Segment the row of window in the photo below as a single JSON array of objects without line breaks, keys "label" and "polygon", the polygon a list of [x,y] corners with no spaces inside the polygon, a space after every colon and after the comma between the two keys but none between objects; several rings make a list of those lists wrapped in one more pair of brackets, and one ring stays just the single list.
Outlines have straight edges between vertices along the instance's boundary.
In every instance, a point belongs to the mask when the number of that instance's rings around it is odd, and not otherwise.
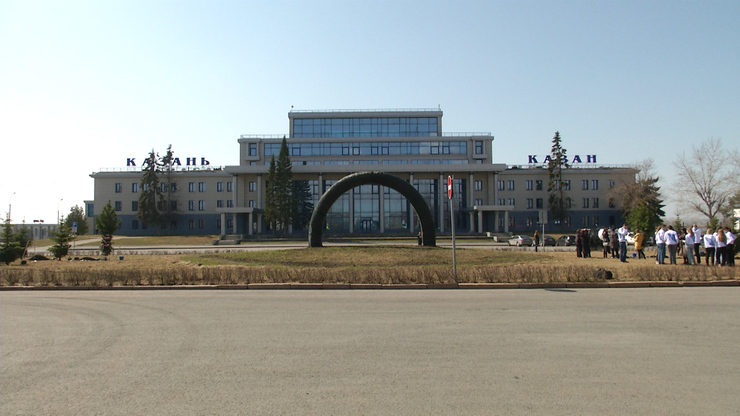
[{"label": "row of window", "polygon": [[[198,192],[206,192],[206,182],[188,182],[188,192],[195,192],[197,187]],[[160,183],[160,192],[165,193],[169,192],[172,193],[177,191],[177,183]],[[225,187],[224,186],[224,182],[216,182],[216,188],[217,192],[223,192],[226,188],[226,192],[233,192],[233,182],[225,182]],[[131,193],[139,193],[140,183],[134,181],[131,185]],[[114,189],[115,193],[121,193],[123,188],[123,183],[114,183]],[[144,192],[148,190],[147,184],[143,184],[141,188]]]},{"label": "row of window", "polygon": [[366,117],[364,118],[297,118],[293,120],[293,137],[300,138],[358,137],[405,137],[438,136],[438,119],[434,117]]},{"label": "row of window", "polygon": [[[335,143],[323,142],[294,142],[288,144],[290,156],[366,156],[389,155],[436,155],[440,154],[463,155],[467,154],[467,141],[424,141],[422,142],[350,142]],[[268,159],[273,156],[278,157],[282,143],[264,143],[264,157]]]},{"label": "row of window", "polygon": [[[543,190],[543,180],[538,180],[526,179],[525,184],[526,190],[530,191],[535,190],[539,191]],[[502,191],[506,190],[513,191],[515,190],[515,180],[497,180],[497,190]],[[581,190],[599,190],[599,179],[583,179]],[[567,191],[571,190],[571,180],[563,180],[563,190]],[[613,188],[615,184],[614,180],[609,180],[609,189]],[[556,180],[553,185],[557,188],[559,182]]]},{"label": "row of window", "polygon": [[[188,200],[188,211],[195,211],[197,202],[197,211],[206,211],[206,200]],[[233,200],[216,200],[216,208],[224,208],[224,203],[227,208],[232,208],[234,204]],[[131,211],[136,212],[139,210],[139,200],[135,200],[131,202]],[[114,207],[115,211],[122,211],[122,201],[114,201]],[[170,201],[170,211],[177,211],[177,201]],[[257,203],[253,200],[250,200],[248,206],[251,207],[255,207]],[[158,208],[163,209],[161,205]]]},{"label": "row of window", "polygon": [[[193,230],[197,228],[200,229],[206,229],[206,219],[197,219],[199,220],[189,219],[188,222],[188,229]],[[142,223],[137,219],[133,219],[131,222],[131,229],[133,230],[144,229],[148,228],[146,224]],[[177,221],[172,221],[170,224],[170,229],[176,230],[178,225]],[[233,221],[232,219],[227,219],[227,227],[232,227]],[[216,220],[216,229],[220,228],[221,223],[220,218]],[[167,228],[166,224],[161,224],[162,230]]]},{"label": "row of window", "polygon": [[[545,209],[544,199],[542,198],[526,198],[527,204],[525,209]],[[582,198],[582,208],[586,209],[591,208],[597,209],[600,208],[600,198]],[[515,206],[516,204],[515,198],[497,198],[497,205],[504,206],[506,205],[511,206]],[[573,203],[571,198],[565,198],[565,209],[573,209]],[[614,200],[610,197],[609,202],[609,208],[615,208]],[[483,201],[479,199],[475,199],[475,205],[482,205]]]}]

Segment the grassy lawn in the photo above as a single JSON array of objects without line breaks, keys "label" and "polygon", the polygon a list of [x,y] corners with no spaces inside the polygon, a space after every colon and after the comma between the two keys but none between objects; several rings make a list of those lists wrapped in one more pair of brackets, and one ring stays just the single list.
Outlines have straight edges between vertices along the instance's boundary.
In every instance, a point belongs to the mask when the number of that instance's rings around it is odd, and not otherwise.
[{"label": "grassy lawn", "polygon": [[[219,237],[208,234],[204,236],[144,236],[140,237],[114,236],[113,239],[114,246],[119,247],[141,247],[164,246],[204,245],[211,245],[213,241]],[[100,241],[95,241],[77,245],[80,247],[96,247],[100,245]],[[100,236],[88,236],[92,238],[100,239]],[[79,236],[77,240],[82,240]]]},{"label": "grassy lawn", "polygon": [[258,283],[340,283],[344,284],[471,283],[546,283],[603,281],[605,277],[596,273],[599,269],[609,270],[616,281],[661,281],[720,280],[737,279],[734,268],[674,265],[656,265],[652,259],[622,263],[615,259],[591,258],[577,258],[573,252],[500,251],[481,248],[457,249],[457,278],[452,273],[452,251],[448,248],[433,248],[410,246],[345,246],[194,255],[129,255],[120,260],[115,255],[106,261],[41,261],[0,267],[0,285],[71,286],[172,285],[224,285]]}]

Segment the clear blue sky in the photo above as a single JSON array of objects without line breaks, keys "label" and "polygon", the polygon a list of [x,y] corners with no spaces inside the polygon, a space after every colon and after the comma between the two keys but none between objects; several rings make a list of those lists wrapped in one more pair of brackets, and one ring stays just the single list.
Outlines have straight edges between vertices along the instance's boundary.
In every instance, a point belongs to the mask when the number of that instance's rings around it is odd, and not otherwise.
[{"label": "clear blue sky", "polygon": [[[178,157],[206,157],[214,165],[237,165],[239,134],[287,134],[289,109],[441,108],[445,132],[482,131],[494,134],[494,162],[524,165],[528,154],[547,154],[554,131],[559,129],[569,154],[597,154],[599,163],[627,164],[653,157],[666,190],[672,179],[672,160],[695,143],[714,136],[736,150],[740,142],[740,1],[294,1],[0,1],[0,136],[2,140],[0,212],[5,213],[11,201],[13,221],[55,220],[56,213],[93,197],[92,171],[124,167],[127,156],[142,160],[151,148],[161,152],[171,143]],[[669,206],[668,216],[674,218],[677,210]]]}]

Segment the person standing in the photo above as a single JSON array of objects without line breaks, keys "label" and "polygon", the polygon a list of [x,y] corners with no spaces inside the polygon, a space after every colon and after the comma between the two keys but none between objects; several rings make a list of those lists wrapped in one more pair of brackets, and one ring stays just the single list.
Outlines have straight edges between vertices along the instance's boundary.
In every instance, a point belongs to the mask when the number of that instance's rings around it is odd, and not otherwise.
[{"label": "person standing", "polygon": [[606,227],[603,227],[603,228],[599,230],[598,236],[601,241],[602,241],[603,251],[603,258],[608,258],[609,252],[610,252],[608,231]]},{"label": "person standing", "polygon": [[538,251],[538,247],[540,243],[540,235],[538,230],[537,229],[534,233],[534,240],[535,252],[537,252]]},{"label": "person standing", "polygon": [[708,267],[711,259],[711,265],[715,265],[715,247],[716,245],[714,236],[712,233],[712,229],[709,227],[703,237],[703,241],[705,249],[706,264]]},{"label": "person standing", "polygon": [[657,259],[656,264],[664,264],[665,258],[666,249],[665,230],[665,225],[660,225],[656,230],[655,237],[655,241],[657,248]]},{"label": "person standing", "polygon": [[591,256],[591,242],[590,229],[583,229],[582,233],[583,247],[583,253],[585,258],[590,258]]},{"label": "person standing", "polygon": [[577,257],[580,258],[582,257],[583,244],[581,231],[580,229],[576,231],[576,247]]},{"label": "person standing", "polygon": [[727,246],[726,250],[728,258],[728,266],[734,266],[735,264],[734,260],[735,254],[735,243],[736,237],[729,227],[725,227],[725,233],[727,237]]},{"label": "person standing", "polygon": [[638,228],[634,237],[635,243],[635,251],[636,249],[638,259],[646,259],[646,257],[643,250],[643,246],[645,237],[645,234],[639,229]]},{"label": "person standing", "polygon": [[670,264],[677,264],[676,259],[677,247],[679,243],[679,237],[678,235],[671,225],[668,225],[668,231],[665,232],[665,244],[669,254],[669,260]]},{"label": "person standing", "polygon": [[615,228],[612,226],[609,230],[610,243],[611,253],[612,258],[617,258],[618,256],[618,238],[617,231],[613,229]]},{"label": "person standing", "polygon": [[715,234],[716,242],[716,247],[715,251],[716,259],[715,263],[721,266],[726,265],[726,259],[727,255],[726,251],[727,247],[727,238],[722,227],[720,227]]},{"label": "person standing", "polygon": [[627,243],[626,238],[629,232],[629,230],[626,224],[622,224],[624,225],[617,231],[618,237],[620,256],[620,262],[627,262],[626,257],[627,259]]},{"label": "person standing", "polygon": [[700,245],[702,241],[702,235],[703,237],[702,230],[695,224],[693,224],[692,229],[694,236],[694,251],[696,258],[696,263],[701,265]]},{"label": "person standing", "polygon": [[685,237],[685,241],[687,264],[691,265],[695,264],[694,255],[695,239],[695,235],[692,228],[688,228]]}]

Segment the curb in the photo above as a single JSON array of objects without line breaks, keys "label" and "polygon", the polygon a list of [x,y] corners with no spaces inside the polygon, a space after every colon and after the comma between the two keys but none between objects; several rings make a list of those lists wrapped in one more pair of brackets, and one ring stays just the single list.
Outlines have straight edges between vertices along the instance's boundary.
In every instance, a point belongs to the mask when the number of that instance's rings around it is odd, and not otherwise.
[{"label": "curb", "polygon": [[358,284],[336,283],[255,283],[243,285],[182,285],[160,286],[123,286],[103,287],[81,286],[0,286],[0,291],[74,291],[147,290],[441,290],[462,289],[467,290],[494,289],[576,289],[605,288],[654,288],[677,287],[725,287],[740,286],[740,280],[719,280],[717,281],[661,281],[609,282],[564,282],[542,283],[452,283],[430,284]]}]

